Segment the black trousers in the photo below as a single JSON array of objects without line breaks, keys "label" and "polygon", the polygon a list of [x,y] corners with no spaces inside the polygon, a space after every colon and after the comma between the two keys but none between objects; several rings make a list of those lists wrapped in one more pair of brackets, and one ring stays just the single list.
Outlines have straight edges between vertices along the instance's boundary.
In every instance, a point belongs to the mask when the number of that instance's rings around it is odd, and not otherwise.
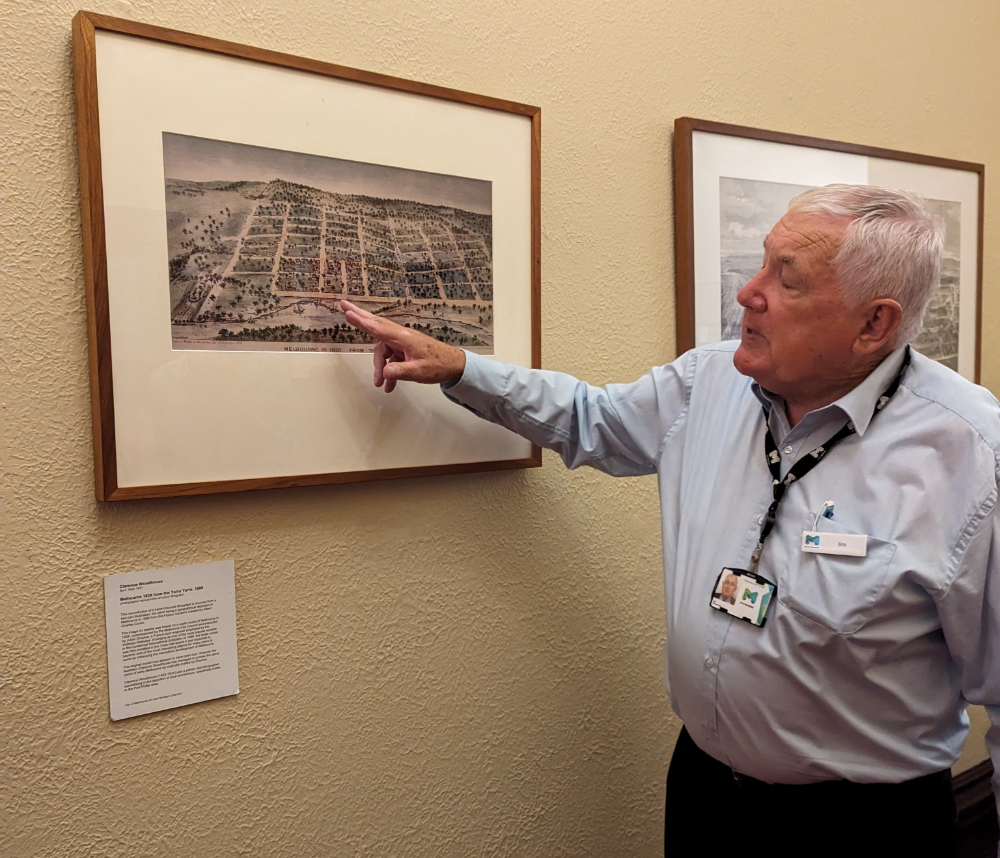
[{"label": "black trousers", "polygon": [[955,803],[950,770],[895,784],[862,784],[842,780],[803,785],[771,784],[739,775],[698,748],[686,730],[682,729],[668,771],[665,828],[665,857],[672,858],[757,855],[814,858],[821,856],[936,858],[955,858],[957,843]]}]

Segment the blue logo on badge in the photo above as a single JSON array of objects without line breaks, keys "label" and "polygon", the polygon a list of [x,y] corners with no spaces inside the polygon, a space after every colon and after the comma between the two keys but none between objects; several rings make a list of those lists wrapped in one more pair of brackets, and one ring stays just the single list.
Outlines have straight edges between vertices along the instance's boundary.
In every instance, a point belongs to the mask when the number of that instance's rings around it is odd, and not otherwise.
[{"label": "blue logo on badge", "polygon": [[805,545],[813,545],[818,547],[820,544],[820,535],[811,536],[813,535],[805,535]]},{"label": "blue logo on badge", "polygon": [[753,592],[746,588],[742,597],[742,601],[747,602],[754,606],[758,596],[758,592]]}]

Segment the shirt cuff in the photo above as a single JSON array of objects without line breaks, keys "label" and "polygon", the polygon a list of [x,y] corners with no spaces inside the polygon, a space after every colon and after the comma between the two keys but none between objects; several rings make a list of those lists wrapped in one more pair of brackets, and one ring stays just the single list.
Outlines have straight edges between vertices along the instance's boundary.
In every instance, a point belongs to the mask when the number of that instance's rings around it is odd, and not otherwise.
[{"label": "shirt cuff", "polygon": [[506,388],[510,369],[507,365],[466,350],[466,365],[462,376],[458,381],[441,383],[441,388],[446,397],[479,413],[487,413],[502,396]]}]

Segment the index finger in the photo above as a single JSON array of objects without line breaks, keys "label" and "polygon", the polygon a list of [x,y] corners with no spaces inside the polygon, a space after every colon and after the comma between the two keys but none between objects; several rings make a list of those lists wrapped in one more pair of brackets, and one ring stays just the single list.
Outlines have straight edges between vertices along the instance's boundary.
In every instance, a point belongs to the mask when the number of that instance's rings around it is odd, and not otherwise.
[{"label": "index finger", "polygon": [[347,301],[342,300],[340,304],[345,317],[349,324],[362,330],[381,340],[396,342],[398,338],[395,334],[395,329],[401,327],[394,323],[381,318],[354,305]]}]

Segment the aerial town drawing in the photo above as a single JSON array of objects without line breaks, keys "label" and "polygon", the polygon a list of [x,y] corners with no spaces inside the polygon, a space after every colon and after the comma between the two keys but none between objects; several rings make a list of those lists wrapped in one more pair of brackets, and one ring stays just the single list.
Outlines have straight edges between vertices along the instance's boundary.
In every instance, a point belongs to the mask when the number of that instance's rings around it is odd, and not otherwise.
[{"label": "aerial town drawing", "polygon": [[174,349],[355,352],[372,351],[373,340],[347,325],[338,303],[344,298],[374,313],[447,342],[479,353],[493,352],[493,282],[490,183],[164,133],[164,161],[172,341]]}]

